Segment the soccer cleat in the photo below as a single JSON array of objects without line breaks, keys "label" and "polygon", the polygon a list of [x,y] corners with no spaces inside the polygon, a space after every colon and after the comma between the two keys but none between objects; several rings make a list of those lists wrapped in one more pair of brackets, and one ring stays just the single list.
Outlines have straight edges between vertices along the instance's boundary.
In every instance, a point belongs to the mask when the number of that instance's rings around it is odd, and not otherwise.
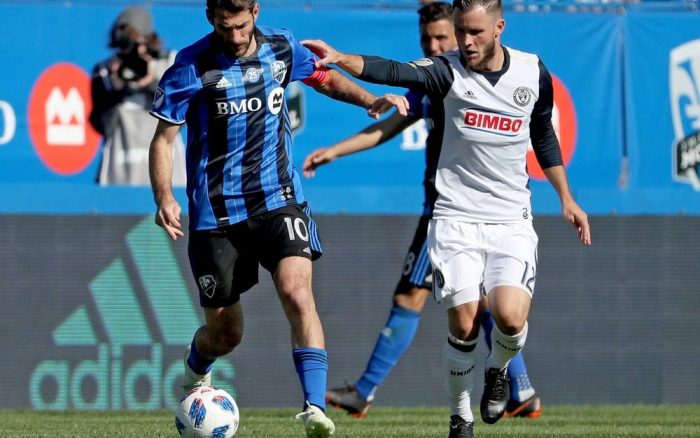
[{"label": "soccer cleat", "polygon": [[308,438],[324,438],[331,437],[335,431],[335,426],[331,419],[327,417],[323,411],[319,407],[310,404],[306,401],[306,409],[302,412],[296,415],[295,419],[302,419],[304,423],[306,434]]},{"label": "soccer cleat", "polygon": [[460,416],[456,415],[452,415],[450,418],[450,430],[448,438],[473,438],[473,422],[468,422]]},{"label": "soccer cleat", "polygon": [[508,399],[508,395],[509,391],[506,370],[500,370],[496,368],[488,368],[485,373],[485,383],[480,405],[481,415],[483,421],[488,424],[494,424],[502,417],[505,411]]},{"label": "soccer cleat", "polygon": [[372,401],[367,401],[360,396],[353,384],[347,384],[344,386],[331,389],[326,392],[326,402],[334,407],[344,409],[350,415],[356,418],[365,418],[368,414],[368,412],[372,405]]},{"label": "soccer cleat", "polygon": [[185,351],[184,358],[184,376],[183,387],[185,394],[195,388],[207,386],[211,386],[211,372],[204,374],[199,374],[193,371],[190,367],[188,363],[189,353],[190,355],[191,346],[188,345]]},{"label": "soccer cleat", "polygon": [[524,401],[509,400],[506,406],[504,417],[515,417],[538,418],[542,415],[542,411],[541,407],[540,398],[534,395]]}]

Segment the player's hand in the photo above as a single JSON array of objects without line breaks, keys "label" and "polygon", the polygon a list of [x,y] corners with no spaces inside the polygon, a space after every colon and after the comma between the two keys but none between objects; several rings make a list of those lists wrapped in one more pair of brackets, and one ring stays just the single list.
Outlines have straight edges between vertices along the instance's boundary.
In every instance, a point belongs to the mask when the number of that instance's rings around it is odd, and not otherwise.
[{"label": "player's hand", "polygon": [[590,228],[587,215],[574,201],[563,204],[562,212],[564,217],[577,231],[579,238],[584,245],[591,245],[591,239]]},{"label": "player's hand", "polygon": [[172,240],[177,240],[178,237],[182,237],[185,235],[181,229],[180,215],[181,213],[181,207],[174,198],[171,197],[159,203],[155,219],[156,224],[163,228]]},{"label": "player's hand", "polygon": [[336,64],[342,59],[343,55],[342,53],[337,51],[323,40],[303,40],[300,42],[315,54],[321,58],[321,59],[315,61],[315,66],[318,68],[332,64]]},{"label": "player's hand", "polygon": [[315,170],[322,165],[330,163],[337,158],[332,147],[318,148],[312,152],[304,159],[303,166],[303,173],[306,178],[313,178],[315,175]]},{"label": "player's hand", "polygon": [[410,106],[408,101],[405,96],[392,94],[389,93],[379,98],[372,104],[368,110],[368,116],[378,120],[382,114],[393,108],[396,108],[397,112],[403,116],[407,116]]}]

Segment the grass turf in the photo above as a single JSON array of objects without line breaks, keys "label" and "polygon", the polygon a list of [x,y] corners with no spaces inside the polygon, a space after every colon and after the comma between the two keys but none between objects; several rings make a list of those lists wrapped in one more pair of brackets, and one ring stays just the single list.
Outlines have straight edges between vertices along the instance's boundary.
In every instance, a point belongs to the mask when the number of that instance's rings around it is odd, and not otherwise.
[{"label": "grass turf", "polygon": [[[475,426],[475,437],[480,438],[521,438],[564,437],[602,438],[615,437],[655,437],[700,438],[700,405],[617,405],[613,406],[544,406],[543,416],[538,419],[503,419],[495,425],[487,425],[477,420]],[[174,424],[172,412],[52,412],[0,411],[0,438],[45,437],[49,438],[148,437],[178,437]],[[446,438],[448,431],[448,409],[444,407],[436,408],[405,408],[375,407],[366,419],[356,420],[337,410],[330,410],[329,414],[336,424],[337,430],[333,438]],[[236,438],[304,438],[303,425],[293,418],[297,411],[290,409],[242,409],[240,426]]]}]

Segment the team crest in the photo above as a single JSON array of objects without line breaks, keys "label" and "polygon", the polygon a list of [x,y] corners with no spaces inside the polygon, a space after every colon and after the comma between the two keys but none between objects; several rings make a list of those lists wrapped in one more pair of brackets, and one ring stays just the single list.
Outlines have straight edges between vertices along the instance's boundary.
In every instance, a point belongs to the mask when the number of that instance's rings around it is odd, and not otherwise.
[{"label": "team crest", "polygon": [[216,286],[216,281],[212,275],[205,275],[198,278],[198,282],[199,288],[201,293],[205,295],[209,298],[212,298],[214,294]]},{"label": "team crest", "polygon": [[165,94],[162,88],[158,87],[157,87],[153,100],[153,106],[155,109],[159,109],[162,105],[164,101]]},{"label": "team crest", "polygon": [[671,108],[675,137],[673,145],[674,164],[673,175],[674,180],[691,184],[695,190],[700,191],[700,38],[674,48],[670,54],[670,86]]},{"label": "team crest", "polygon": [[516,89],[513,94],[513,98],[515,103],[519,106],[523,107],[529,104],[532,98],[533,93],[531,89],[527,87],[521,86]]},{"label": "team crest", "polygon": [[286,64],[282,61],[274,61],[271,65],[272,74],[274,79],[279,83],[282,83],[284,80],[287,72],[287,68]]}]

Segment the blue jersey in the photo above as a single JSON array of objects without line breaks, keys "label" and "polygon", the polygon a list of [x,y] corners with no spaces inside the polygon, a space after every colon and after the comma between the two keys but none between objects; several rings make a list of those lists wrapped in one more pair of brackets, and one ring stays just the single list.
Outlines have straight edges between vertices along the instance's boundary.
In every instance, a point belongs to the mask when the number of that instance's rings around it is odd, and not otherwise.
[{"label": "blue jersey", "polygon": [[304,202],[299,175],[291,159],[291,129],[284,95],[286,86],[292,81],[308,79],[315,75],[314,55],[294,39],[288,30],[260,27],[254,29],[258,48],[255,54],[247,58],[228,56],[215,34],[210,34],[179,52],[173,66],[166,71],[159,84],[151,114],[173,124],[187,124],[187,193],[189,201],[190,230],[213,229],[234,224],[261,213]]},{"label": "blue jersey", "polygon": [[[416,118],[424,118],[428,134],[425,144],[426,148],[426,167],[424,173],[424,202],[422,215],[431,217],[438,194],[435,185],[437,167],[443,138],[444,118],[435,112],[441,110],[439,105],[435,106],[431,105],[429,97],[424,93],[411,90],[405,96],[409,103],[409,116]],[[434,126],[438,122],[440,126]]]}]

